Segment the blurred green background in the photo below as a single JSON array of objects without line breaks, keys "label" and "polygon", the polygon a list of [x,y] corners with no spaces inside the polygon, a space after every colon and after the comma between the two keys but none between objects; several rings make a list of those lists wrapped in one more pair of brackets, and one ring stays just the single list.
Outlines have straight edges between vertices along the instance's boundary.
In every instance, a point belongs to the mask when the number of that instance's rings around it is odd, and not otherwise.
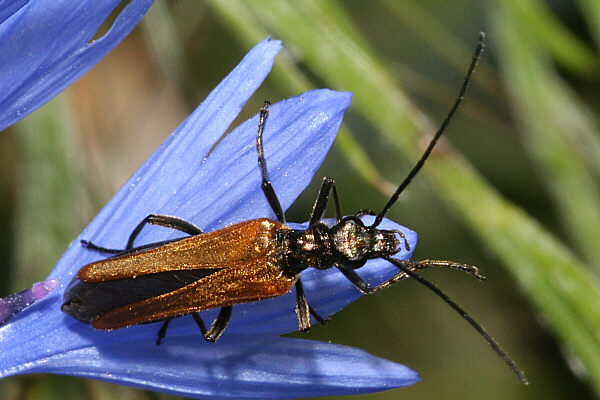
[{"label": "blurred green background", "polygon": [[[355,93],[341,133],[313,183],[287,214],[290,220],[306,221],[322,175],[335,177],[344,211],[349,214],[366,207],[380,210],[390,190],[402,180],[453,102],[469,63],[480,31],[487,32],[486,50],[465,101],[437,152],[390,213],[390,217],[420,233],[415,259],[449,259],[477,265],[488,278],[484,283],[445,270],[425,273],[476,318],[525,371],[531,385],[524,387],[469,325],[430,292],[408,280],[376,296],[362,299],[335,316],[329,325],[298,336],[361,347],[378,356],[405,364],[418,371],[423,381],[411,387],[360,397],[370,399],[481,399],[546,399],[599,398],[600,389],[600,140],[598,122],[599,90],[600,2],[591,0],[395,1],[225,1],[157,1],[138,28],[100,64],[60,96],[0,136],[0,295],[24,289],[45,278],[66,247],[141,163],[258,41],[270,35],[285,42],[271,75],[238,118],[238,123],[256,113],[265,98],[274,101],[322,86]],[[165,399],[173,397],[87,380],[53,376],[23,376],[0,380],[0,399]]]}]

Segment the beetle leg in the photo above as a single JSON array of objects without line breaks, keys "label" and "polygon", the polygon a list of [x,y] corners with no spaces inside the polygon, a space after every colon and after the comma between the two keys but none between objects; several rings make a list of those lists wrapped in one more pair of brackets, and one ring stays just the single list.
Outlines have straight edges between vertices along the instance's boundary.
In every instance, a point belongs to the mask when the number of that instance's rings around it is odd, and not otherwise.
[{"label": "beetle leg", "polygon": [[299,331],[308,331],[310,328],[310,315],[312,315],[320,324],[324,325],[330,320],[322,317],[309,305],[304,292],[303,286],[300,280],[295,282],[296,294],[296,312],[298,317],[299,327]]},{"label": "beetle leg", "polygon": [[179,218],[171,216],[152,214],[150,214],[141,221],[132,232],[128,240],[125,250],[129,250],[132,249],[135,240],[145,225],[148,224],[163,226],[184,232],[193,235],[201,234],[202,230],[191,223]]},{"label": "beetle leg", "polygon": [[390,280],[383,283],[377,287],[372,288],[369,284],[365,281],[352,269],[347,269],[340,265],[336,264],[336,266],[341,273],[363,294],[371,294],[381,290],[377,288],[380,286],[386,285],[385,287],[390,286],[385,284],[395,278],[390,279]]},{"label": "beetle leg", "polygon": [[343,217],[338,197],[334,179],[328,177],[324,177],[316,201],[315,201],[309,222],[309,226],[319,222],[324,217],[329,199],[329,195],[332,194],[333,198],[336,216],[336,222],[340,223]]},{"label": "beetle leg", "polygon": [[85,240],[80,240],[81,244],[84,248],[95,251],[103,253],[114,254],[118,254],[123,252],[125,250],[119,249],[111,249],[98,246],[95,244],[89,241]]},{"label": "beetle leg", "polygon": [[369,209],[361,209],[354,215],[357,217],[361,217],[367,215],[375,216],[376,214],[373,210]]},{"label": "beetle leg", "polygon": [[[158,333],[156,343],[158,345],[160,345],[166,334],[167,329],[169,324],[173,318],[167,318],[163,323]],[[203,320],[198,312],[191,313],[193,318],[200,330],[203,336],[206,337],[207,335],[207,330]]]},{"label": "beetle leg", "polygon": [[204,337],[207,341],[212,342],[216,342],[220,337],[223,333],[229,323],[232,312],[232,306],[227,306],[221,308],[218,315],[208,331],[204,333]]},{"label": "beetle leg", "polygon": [[325,318],[321,317],[309,304],[309,311],[312,316],[322,325],[326,325],[329,321],[331,319],[327,318]]},{"label": "beetle leg", "polygon": [[125,249],[110,249],[99,246],[89,241],[83,240],[81,242],[83,246],[89,249],[100,252],[112,254],[116,254],[133,249],[133,245],[135,240],[145,225],[148,224],[162,226],[170,228],[184,232],[190,235],[195,235],[203,233],[201,229],[195,226],[195,225],[180,218],[164,215],[150,214],[141,221],[131,233]]},{"label": "beetle leg", "polygon": [[306,299],[301,281],[297,280],[295,284],[296,292],[296,311],[298,319],[299,327],[299,331],[308,331],[310,328],[310,316],[309,305]]},{"label": "beetle leg", "polygon": [[365,281],[352,269],[336,264],[337,269],[363,294],[373,294],[393,285],[397,282],[406,279],[410,277],[419,280],[416,276],[421,277],[416,272],[429,267],[434,267],[449,268],[465,272],[475,277],[480,280],[486,279],[478,272],[477,268],[469,265],[449,261],[433,260],[413,261],[399,260],[388,258],[386,259],[401,270],[391,278],[377,286],[372,287]]},{"label": "beetle leg", "polygon": [[261,188],[270,206],[274,212],[279,222],[285,223],[285,214],[269,179],[265,156],[263,146],[262,137],[264,129],[268,116],[270,103],[266,100],[260,111],[259,123],[256,141],[257,148],[259,169],[260,169],[262,179]]},{"label": "beetle leg", "polygon": [[198,312],[194,312],[191,314],[200,330],[203,336],[206,336],[207,330],[203,320]]},{"label": "beetle leg", "polygon": [[164,321],[161,327],[158,332],[156,342],[157,345],[160,345],[166,334],[167,329],[170,322],[171,322],[172,318],[169,318]]},{"label": "beetle leg", "polygon": [[341,273],[362,293],[368,295],[376,293],[386,288],[391,286],[398,281],[403,280],[407,278],[407,276],[404,272],[400,272],[393,277],[377,286],[372,287],[365,281],[352,269],[346,268],[342,265],[335,264],[336,266]]}]

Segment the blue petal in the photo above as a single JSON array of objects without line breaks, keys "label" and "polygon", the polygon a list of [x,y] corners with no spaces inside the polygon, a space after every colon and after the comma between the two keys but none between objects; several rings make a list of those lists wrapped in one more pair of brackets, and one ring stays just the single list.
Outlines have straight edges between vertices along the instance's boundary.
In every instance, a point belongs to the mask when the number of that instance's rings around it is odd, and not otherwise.
[{"label": "blue petal", "polygon": [[66,352],[54,354],[22,367],[17,373],[60,373],[85,377],[89,377],[172,394],[205,399],[245,398],[273,399],[328,395],[358,394],[389,389],[413,384],[419,380],[417,374],[408,368],[373,356],[362,350],[350,347],[297,339],[274,337],[249,338],[245,336],[232,335],[214,344],[200,341],[194,335],[170,336],[169,345],[157,347],[152,341],[135,339],[131,337],[126,340],[106,344],[100,341],[91,346],[77,347]]},{"label": "blue petal", "polygon": [[[61,313],[62,293],[76,271],[83,265],[102,256],[82,248],[76,239],[49,276],[61,282],[61,288],[23,311],[19,316],[0,328],[0,377],[19,373],[46,372],[87,376],[194,397],[291,397],[330,394],[358,393],[402,386],[417,381],[416,374],[404,367],[372,357],[362,351],[328,344],[281,338],[271,335],[239,335],[234,333],[255,331],[281,333],[298,329],[291,296],[235,307],[234,322],[218,344],[206,344],[189,318],[179,318],[172,323],[164,347],[154,346],[157,324],[142,325],[109,332],[98,331]],[[235,129],[209,154],[212,145],[222,135],[271,68],[273,58],[280,49],[280,42],[266,40],[254,48],[197,109],[140,168],[79,237],[109,247],[122,248],[134,226],[149,213],[170,214],[186,219],[209,231],[243,220],[273,215],[261,191],[255,144],[258,121],[256,116]],[[332,144],[352,95],[326,90],[316,90],[272,105],[265,133],[265,151],[272,182],[285,209],[290,205],[309,182]],[[316,271],[303,274],[309,300],[327,316],[359,296],[358,292],[338,273]],[[397,271],[386,263],[370,262],[359,271],[368,282],[380,282]],[[139,237],[139,244],[175,237],[178,233],[150,226]],[[381,227],[402,230],[414,249],[416,233],[386,220]],[[402,252],[398,257],[409,258],[411,252]]]},{"label": "blue petal", "polygon": [[119,43],[136,26],[152,3],[152,0],[132,0],[119,15],[108,32],[98,40],[90,41],[115,8],[120,4],[121,0],[87,1],[52,0],[54,1],[32,0],[28,2],[0,2],[0,131],[22,118],[42,105],[89,70]]},{"label": "blue petal", "polygon": [[46,281],[34,283],[30,289],[26,289],[17,293],[0,299],[0,325],[6,322],[14,316],[24,310],[35,302],[44,298],[60,283],[56,279],[51,279]]},{"label": "blue petal", "polygon": [[0,25],[8,18],[27,3],[30,0],[0,0]]}]

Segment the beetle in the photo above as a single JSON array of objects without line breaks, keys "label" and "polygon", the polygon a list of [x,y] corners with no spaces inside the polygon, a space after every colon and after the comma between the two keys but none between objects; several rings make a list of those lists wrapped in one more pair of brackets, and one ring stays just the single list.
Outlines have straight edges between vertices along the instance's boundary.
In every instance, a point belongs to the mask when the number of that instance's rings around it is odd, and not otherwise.
[{"label": "beetle", "polygon": [[[363,210],[354,215],[343,216],[334,180],[326,176],[323,180],[306,229],[293,229],[287,225],[285,214],[270,180],[262,140],[263,133],[268,117],[270,104],[266,101],[260,112],[256,143],[258,162],[262,180],[261,188],[277,220],[263,218],[246,221],[211,232],[205,233],[193,224],[177,217],[153,214],[147,216],[133,230],[124,249],[108,249],[85,240],[81,243],[89,249],[114,255],[106,259],[90,263],[81,268],[65,292],[62,309],[66,314],[99,330],[111,330],[139,324],[163,321],[155,342],[161,343],[173,318],[191,314],[207,342],[216,342],[224,332],[231,318],[233,306],[283,295],[295,288],[298,323],[300,331],[309,330],[311,314],[321,325],[327,322],[307,301],[300,276],[302,271],[308,268],[323,270],[335,267],[363,294],[374,294],[403,279],[412,278],[428,287],[459,313],[476,329],[522,380],[526,382],[522,372],[475,320],[432,283],[417,272],[428,267],[441,267],[459,270],[483,280],[476,267],[456,262],[435,260],[413,261],[392,258],[403,249],[409,250],[409,242],[401,231],[377,228],[399,196],[422,167],[462,101],[483,48],[482,34],[459,94],[445,119],[419,160],[379,213]],[[398,274],[373,288],[355,272],[369,260],[381,258],[398,267]],[[188,237],[134,247],[135,239],[147,224],[167,227],[187,233]],[[217,308],[219,312],[208,330],[200,315],[200,311]],[[331,197],[335,211],[335,224],[329,226],[322,220]],[[375,216],[373,224],[367,225],[360,218],[368,214]]]}]

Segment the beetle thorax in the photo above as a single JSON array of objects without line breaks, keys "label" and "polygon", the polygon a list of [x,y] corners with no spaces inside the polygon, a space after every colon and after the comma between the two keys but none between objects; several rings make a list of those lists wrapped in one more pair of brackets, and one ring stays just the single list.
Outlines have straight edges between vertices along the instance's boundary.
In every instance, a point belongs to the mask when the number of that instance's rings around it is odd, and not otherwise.
[{"label": "beetle thorax", "polygon": [[338,261],[348,266],[352,266],[355,268],[362,266],[369,259],[387,257],[396,254],[399,250],[400,242],[393,232],[364,226],[359,220],[351,219],[343,221],[332,228],[332,235],[334,242]]},{"label": "beetle thorax", "polygon": [[346,219],[330,228],[322,223],[316,224],[305,230],[280,230],[277,235],[278,246],[282,260],[282,269],[287,274],[294,275],[307,268],[326,269],[333,267],[336,262],[352,268],[359,268],[369,259],[390,256],[398,252],[400,243],[396,236],[393,232],[364,226],[360,220],[354,219]]}]

